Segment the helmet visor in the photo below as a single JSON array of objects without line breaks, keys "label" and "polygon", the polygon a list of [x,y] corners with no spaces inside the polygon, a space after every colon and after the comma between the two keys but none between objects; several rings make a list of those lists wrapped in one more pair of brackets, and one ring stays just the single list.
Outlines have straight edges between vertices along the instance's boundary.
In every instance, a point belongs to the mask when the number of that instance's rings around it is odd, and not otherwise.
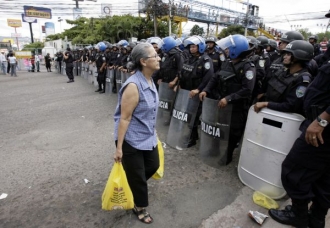
[{"label": "helmet visor", "polygon": [[198,36],[194,36],[190,37],[185,40],[184,39],[184,44],[185,48],[186,46],[191,44],[198,45],[199,43],[203,43],[205,42],[203,38]]},{"label": "helmet visor", "polygon": [[231,35],[228,36],[216,42],[217,45],[223,50],[224,50],[230,47],[234,47],[236,46],[234,41]]}]

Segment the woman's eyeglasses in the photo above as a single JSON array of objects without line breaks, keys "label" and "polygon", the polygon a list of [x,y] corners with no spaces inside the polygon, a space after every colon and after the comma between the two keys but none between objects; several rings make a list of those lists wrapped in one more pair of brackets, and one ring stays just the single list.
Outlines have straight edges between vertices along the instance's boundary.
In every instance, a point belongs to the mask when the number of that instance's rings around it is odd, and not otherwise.
[{"label": "woman's eyeglasses", "polygon": [[151,58],[157,58],[158,56],[157,52],[155,55],[150,57],[146,57],[146,59]]}]

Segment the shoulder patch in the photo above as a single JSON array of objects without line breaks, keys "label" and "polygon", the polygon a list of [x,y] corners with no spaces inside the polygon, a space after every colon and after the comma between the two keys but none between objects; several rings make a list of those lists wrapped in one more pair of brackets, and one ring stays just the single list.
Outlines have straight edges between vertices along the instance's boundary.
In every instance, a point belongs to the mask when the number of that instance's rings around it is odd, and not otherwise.
[{"label": "shoulder patch", "polygon": [[248,80],[252,80],[254,76],[253,73],[253,71],[249,70],[250,71],[246,71],[245,75]]},{"label": "shoulder patch", "polygon": [[204,65],[204,68],[208,70],[209,68],[210,70],[210,62],[206,62]]},{"label": "shoulder patch", "polygon": [[265,60],[261,59],[260,58],[259,62],[258,62],[260,67],[264,67],[265,65]]},{"label": "shoulder patch", "polygon": [[303,97],[305,93],[307,88],[304,86],[299,86],[296,90],[296,96],[299,98]]},{"label": "shoulder patch", "polygon": [[105,61],[107,59],[104,57],[102,57],[102,60]]}]

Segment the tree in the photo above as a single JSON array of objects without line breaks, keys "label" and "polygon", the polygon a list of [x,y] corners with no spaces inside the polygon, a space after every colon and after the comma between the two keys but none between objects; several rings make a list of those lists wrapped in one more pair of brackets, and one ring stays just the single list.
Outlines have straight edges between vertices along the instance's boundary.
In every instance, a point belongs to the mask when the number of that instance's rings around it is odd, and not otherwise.
[{"label": "tree", "polygon": [[204,28],[202,27],[197,26],[199,25],[194,25],[190,31],[190,35],[198,35],[202,36],[204,33]]},{"label": "tree", "polygon": [[309,38],[312,34],[309,30],[308,28],[305,28],[301,29],[296,30],[301,33],[304,37],[305,40],[308,40],[308,36]]},{"label": "tree", "polygon": [[44,47],[44,43],[42,42],[36,42],[29,44],[25,45],[23,49],[21,50],[24,51],[28,51],[38,49],[42,49]]},{"label": "tree", "polygon": [[239,34],[244,35],[245,30],[243,26],[239,25],[231,25],[226,28],[222,29],[222,30],[219,35],[220,38],[223,38],[228,36],[231,35]]}]

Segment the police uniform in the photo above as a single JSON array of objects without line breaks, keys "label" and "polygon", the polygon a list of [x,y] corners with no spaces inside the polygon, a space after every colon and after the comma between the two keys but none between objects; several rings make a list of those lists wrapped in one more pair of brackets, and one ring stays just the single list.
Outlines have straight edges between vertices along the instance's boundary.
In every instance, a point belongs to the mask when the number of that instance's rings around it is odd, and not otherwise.
[{"label": "police uniform", "polygon": [[271,64],[277,59],[281,57],[281,54],[278,52],[274,50],[275,51],[272,51],[268,52],[268,55],[270,59],[270,64]]},{"label": "police uniform", "polygon": [[256,78],[256,71],[254,63],[248,59],[245,59],[235,64],[233,64],[229,59],[223,62],[220,70],[213,76],[208,84],[204,90],[208,95],[214,93],[215,88],[217,93],[213,95],[216,99],[226,98],[228,104],[232,104],[232,113],[228,145],[227,150],[227,155],[226,164],[229,164],[232,160],[233,151],[239,142],[244,132],[245,125],[246,123],[248,110],[251,99],[252,92],[255,84]]},{"label": "police uniform", "polygon": [[[325,227],[324,223],[324,219],[330,205],[330,125],[326,126],[322,133],[324,144],[321,144],[317,147],[307,143],[305,139],[306,130],[313,121],[318,118],[319,114],[325,111],[330,115],[330,64],[327,64],[320,68],[317,76],[305,92],[303,107],[306,115],[306,119],[302,124],[300,129],[302,133],[296,141],[282,164],[282,172],[281,177],[283,186],[287,193],[292,198],[292,202],[299,219],[309,219],[309,227]],[[271,210],[270,214],[281,219],[283,216],[283,212],[276,210]],[[307,205],[311,199],[313,203],[310,209],[311,212],[308,216],[307,209]]]},{"label": "police uniform", "polygon": [[99,89],[95,91],[103,93],[105,92],[106,78],[106,67],[103,67],[102,71],[101,72],[101,68],[104,63],[107,63],[107,61],[106,57],[104,53],[97,53],[96,57],[96,61],[95,61],[97,69],[98,74],[97,79],[99,87]]},{"label": "police uniform", "polygon": [[208,53],[209,57],[212,59],[213,65],[214,73],[218,71],[220,69],[221,65],[220,57],[220,53],[215,50],[212,50],[214,51]]},{"label": "police uniform", "polygon": [[69,79],[69,82],[73,82],[74,80],[73,69],[73,65],[74,59],[70,51],[67,51],[65,55],[69,57],[66,59],[64,59],[64,61],[66,64],[66,73]]},{"label": "police uniform", "polygon": [[302,99],[309,84],[312,80],[311,74],[308,72],[307,67],[291,75],[289,70],[283,71],[277,71],[274,75],[268,82],[268,88],[266,94],[266,99],[268,102],[268,108],[279,111],[284,112],[289,112],[298,113],[303,115],[302,105],[303,99]]},{"label": "police uniform", "polygon": [[[201,93],[205,87],[214,74],[213,65],[212,59],[205,53],[203,55],[196,57],[191,55],[191,56],[183,65],[180,83],[180,88],[187,90],[193,90],[198,89]],[[190,138],[188,143],[188,147],[195,145],[198,138],[198,132],[197,128],[199,120],[199,117],[201,113],[201,105],[198,110]]]},{"label": "police uniform", "polygon": [[184,60],[183,56],[182,51],[176,48],[172,48],[168,53],[164,53],[160,63],[160,70],[156,72],[154,76],[156,82],[158,78],[159,79],[162,79],[162,82],[168,83],[173,81],[177,76],[180,78]]}]

